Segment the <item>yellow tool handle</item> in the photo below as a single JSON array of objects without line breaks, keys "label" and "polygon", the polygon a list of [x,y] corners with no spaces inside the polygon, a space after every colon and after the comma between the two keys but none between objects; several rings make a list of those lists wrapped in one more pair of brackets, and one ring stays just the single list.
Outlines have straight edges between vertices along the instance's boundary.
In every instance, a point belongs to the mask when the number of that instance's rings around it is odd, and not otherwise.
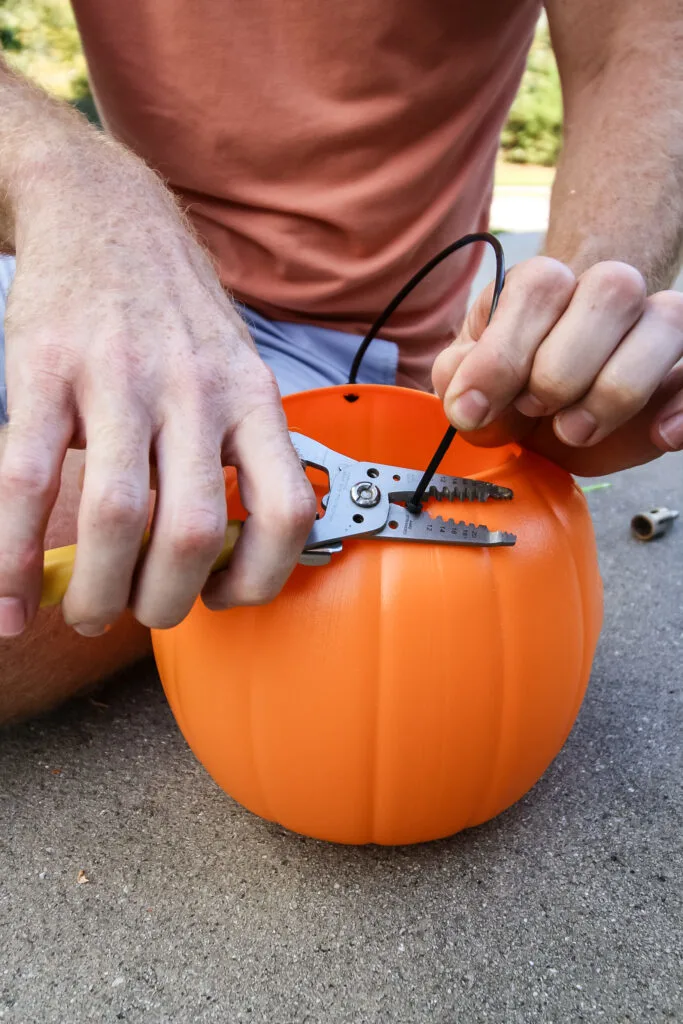
[{"label": "yellow tool handle", "polygon": [[[46,551],[44,558],[43,582],[40,607],[51,607],[61,603],[70,582],[75,561],[77,546],[71,545]],[[223,547],[210,572],[216,572],[226,567],[241,531],[243,524],[240,520],[232,520],[228,523]],[[148,543],[148,536],[146,533],[141,550],[142,555]]]}]

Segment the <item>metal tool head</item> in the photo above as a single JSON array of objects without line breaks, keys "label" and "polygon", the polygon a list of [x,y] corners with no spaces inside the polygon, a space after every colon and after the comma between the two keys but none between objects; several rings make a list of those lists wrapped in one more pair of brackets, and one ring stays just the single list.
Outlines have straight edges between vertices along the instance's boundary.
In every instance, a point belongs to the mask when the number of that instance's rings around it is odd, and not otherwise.
[{"label": "metal tool head", "polygon": [[[321,502],[325,513],[315,521],[304,550],[309,553],[330,553],[346,539],[363,537],[475,546],[509,546],[515,543],[517,537],[504,531],[490,531],[484,526],[431,517],[426,510],[411,512],[400,503],[410,499],[422,476],[419,470],[351,459],[304,435],[293,432],[289,435],[303,465],[327,473],[330,489]],[[434,477],[426,496],[440,500],[463,501],[510,500],[513,496],[511,489],[488,482],[439,474]]]},{"label": "metal tool head", "polygon": [[650,541],[667,533],[679,516],[679,511],[661,507],[638,513],[632,518],[631,523],[632,535],[637,539],[643,541]]}]

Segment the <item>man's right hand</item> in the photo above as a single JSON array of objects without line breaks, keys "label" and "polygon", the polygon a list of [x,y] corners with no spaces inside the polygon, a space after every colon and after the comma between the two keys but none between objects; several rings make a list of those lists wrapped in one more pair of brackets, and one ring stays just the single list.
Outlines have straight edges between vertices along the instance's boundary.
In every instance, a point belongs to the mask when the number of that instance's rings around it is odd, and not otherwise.
[{"label": "man's right hand", "polygon": [[[101,633],[129,604],[140,622],[158,628],[173,626],[187,614],[200,591],[211,608],[266,602],[276,595],[296,563],[315,515],[314,497],[291,443],[276,384],[220,285],[208,258],[187,230],[171,198],[155,176],[120,147],[79,127],[70,138],[60,127],[61,149],[29,163],[30,173],[7,189],[13,207],[4,213],[13,235],[5,244],[16,247],[17,269],[6,319],[6,367],[9,415],[0,465],[0,636],[19,634],[35,614],[40,596],[44,532],[59,489],[62,463],[69,446],[86,446],[86,467],[78,523],[78,552],[73,577],[63,604],[65,619],[86,636]],[[227,520],[223,467],[237,466],[242,500],[249,515],[228,570],[206,581],[222,543]],[[150,543],[139,571],[135,572],[150,506],[150,458],[156,462],[158,487]],[[0,166],[0,181],[10,179],[12,168]]]}]

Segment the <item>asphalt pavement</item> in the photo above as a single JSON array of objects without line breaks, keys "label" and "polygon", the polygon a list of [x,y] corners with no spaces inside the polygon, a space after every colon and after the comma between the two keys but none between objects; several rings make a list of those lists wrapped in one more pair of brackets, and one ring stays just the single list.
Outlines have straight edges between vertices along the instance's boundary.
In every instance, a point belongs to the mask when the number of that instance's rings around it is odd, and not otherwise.
[{"label": "asphalt pavement", "polygon": [[682,840],[683,521],[664,539],[645,545],[630,537],[631,515],[654,504],[683,509],[683,458],[678,454],[610,479],[611,487],[589,493],[605,586],[606,619],[588,694],[567,745],[539,783],[521,802],[490,823],[438,843],[399,849],[337,847],[295,836],[244,811],[219,790],[189,752],[172,718],[151,664],[116,681],[93,696],[77,699],[49,717],[0,732],[0,1020],[20,1024],[255,1022],[266,1024],[565,1024],[577,1021],[623,1024],[683,1021]]}]

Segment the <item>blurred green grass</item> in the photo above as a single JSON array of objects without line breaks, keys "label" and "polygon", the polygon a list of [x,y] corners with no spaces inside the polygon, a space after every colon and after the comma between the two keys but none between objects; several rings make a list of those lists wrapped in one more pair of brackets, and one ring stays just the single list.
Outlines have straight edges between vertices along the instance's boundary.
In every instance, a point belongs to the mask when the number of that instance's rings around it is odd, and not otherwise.
[{"label": "blurred green grass", "polygon": [[522,188],[537,187],[548,187],[552,186],[555,174],[555,168],[551,166],[543,166],[527,163],[512,163],[506,160],[501,156],[496,165],[495,182],[497,187],[518,187]]}]

